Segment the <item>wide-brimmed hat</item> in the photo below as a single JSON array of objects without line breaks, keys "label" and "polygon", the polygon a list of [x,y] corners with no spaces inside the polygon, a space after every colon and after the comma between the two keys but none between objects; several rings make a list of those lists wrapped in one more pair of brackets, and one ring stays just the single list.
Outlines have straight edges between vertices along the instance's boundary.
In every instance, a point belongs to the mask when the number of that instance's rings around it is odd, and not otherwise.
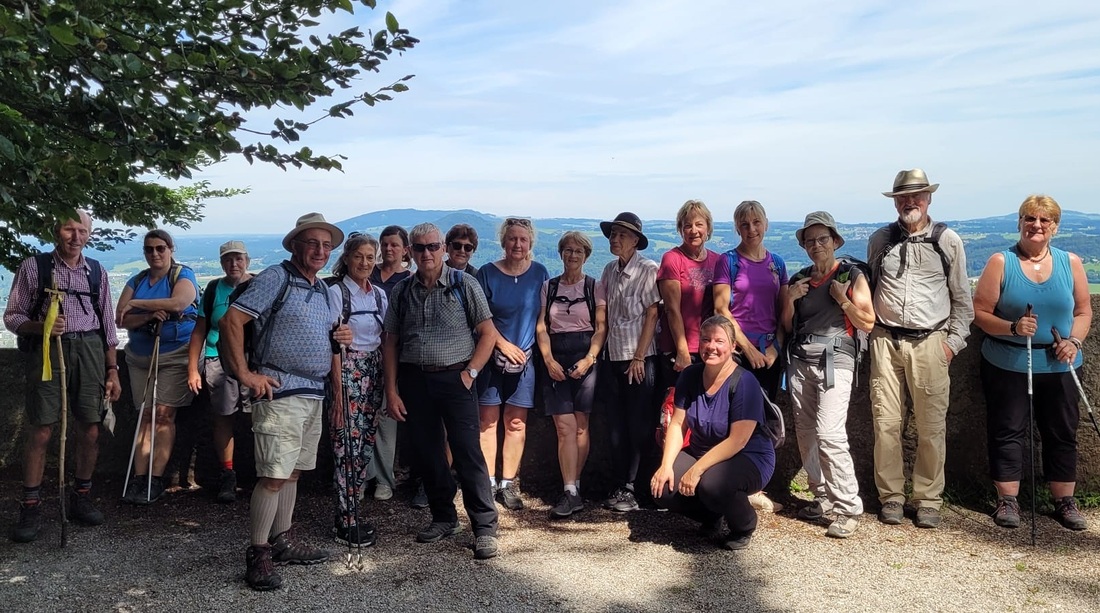
[{"label": "wide-brimmed hat", "polygon": [[939,184],[930,184],[925,172],[922,169],[917,168],[913,169],[899,171],[893,183],[893,190],[889,192],[882,192],[885,197],[894,197],[899,195],[923,192],[933,193],[938,189]]},{"label": "wide-brimmed hat", "polygon": [[815,225],[822,225],[829,229],[831,233],[838,243],[836,249],[841,248],[845,242],[843,237],[839,233],[836,222],[830,213],[823,211],[815,211],[806,216],[803,227],[796,231],[796,239],[800,246],[803,244],[803,235],[805,230]]},{"label": "wide-brimmed hat", "polygon": [[344,241],[344,234],[338,227],[326,221],[322,214],[313,212],[299,217],[294,228],[284,238],[282,242],[284,249],[291,251],[290,244],[298,234],[306,230],[316,228],[320,228],[330,232],[333,248],[337,247]]},{"label": "wide-brimmed hat", "polygon": [[219,257],[229,254],[241,253],[247,256],[248,253],[244,243],[240,241],[232,240],[222,244],[219,248]]},{"label": "wide-brimmed hat", "polygon": [[643,224],[639,217],[633,213],[629,212],[623,212],[616,216],[614,220],[601,222],[600,227],[605,237],[610,237],[611,231],[613,226],[620,226],[629,230],[636,234],[639,238],[637,246],[637,250],[643,250],[647,248],[648,244],[648,238],[642,233]]}]

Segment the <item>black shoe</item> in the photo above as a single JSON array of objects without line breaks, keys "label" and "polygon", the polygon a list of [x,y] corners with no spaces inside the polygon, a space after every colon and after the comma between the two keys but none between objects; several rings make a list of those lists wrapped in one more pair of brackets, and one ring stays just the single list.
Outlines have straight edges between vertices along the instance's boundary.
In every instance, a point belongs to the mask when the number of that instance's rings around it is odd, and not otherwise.
[{"label": "black shoe", "polygon": [[511,481],[505,486],[497,490],[496,499],[506,508],[514,511],[523,509],[524,505],[519,493],[518,487],[515,481]]},{"label": "black shoe", "polygon": [[940,511],[936,508],[922,506],[917,509],[915,523],[916,527],[920,528],[931,529],[937,528],[941,524],[942,518]]},{"label": "black shoe", "polygon": [[569,517],[574,513],[583,510],[584,506],[582,498],[579,494],[572,494],[564,491],[561,498],[558,502],[550,511],[550,517],[557,519]]},{"label": "black shoe", "polygon": [[699,529],[699,535],[710,541],[716,542],[724,545],[726,535],[723,529],[723,516],[720,515],[715,518],[702,522]]},{"label": "black shoe", "polygon": [[281,577],[275,572],[272,556],[272,546],[250,546],[246,552],[246,581],[251,588],[258,591],[268,591],[278,589],[282,584]]},{"label": "black shoe", "polygon": [[732,533],[723,541],[722,546],[725,549],[733,551],[743,550],[749,546],[752,538],[752,532],[748,532],[740,535],[735,535]]},{"label": "black shoe", "polygon": [[422,481],[420,481],[416,492],[410,502],[410,507],[417,509],[424,509],[429,507],[429,501]]},{"label": "black shoe", "polygon": [[418,533],[416,537],[416,541],[422,543],[433,543],[461,532],[461,526],[456,522],[432,522],[428,527]]},{"label": "black shoe", "polygon": [[904,507],[902,503],[897,501],[889,501],[883,504],[878,516],[880,522],[887,525],[900,525],[904,518]]},{"label": "black shoe", "polygon": [[288,564],[305,565],[311,565],[325,562],[334,555],[331,551],[315,547],[299,542],[293,542],[293,535],[292,530],[288,530],[268,540],[271,546],[271,558],[275,565],[283,566]]},{"label": "black shoe", "polygon": [[41,526],[41,509],[42,505],[39,501],[39,503],[31,505],[20,504],[20,509],[19,518],[12,531],[11,536],[12,541],[18,543],[28,543],[36,540]]},{"label": "black shoe", "polygon": [[484,535],[476,537],[474,548],[474,555],[475,559],[482,560],[493,558],[497,556],[499,551],[497,537],[490,535]]},{"label": "black shoe", "polygon": [[135,484],[131,484],[129,493],[134,495],[132,499],[133,504],[141,505],[143,506],[152,504],[161,498],[165,492],[165,489],[162,478],[154,476],[150,483],[147,476],[143,476],[135,479],[138,483],[136,493],[133,489]]},{"label": "black shoe", "polygon": [[68,511],[69,517],[77,522],[89,526],[97,526],[103,524],[105,520],[103,513],[97,509],[93,504],[89,492],[80,493],[73,491],[70,497],[70,507]]},{"label": "black shoe", "polygon": [[1065,528],[1076,531],[1081,531],[1087,529],[1087,523],[1085,519],[1081,514],[1076,504],[1076,499],[1072,496],[1067,496],[1057,500],[1054,516]]},{"label": "black shoe", "polygon": [[1015,496],[1004,496],[999,498],[996,509],[993,514],[994,523],[999,526],[1007,528],[1018,528],[1021,521],[1019,504]]},{"label": "black shoe", "polygon": [[237,483],[235,471],[230,469],[226,469],[221,472],[219,490],[215,499],[221,503],[232,503],[236,501],[237,497],[236,491]]},{"label": "black shoe", "polygon": [[618,492],[617,498],[614,502],[610,502],[610,510],[618,512],[627,512],[636,511],[640,508],[637,502],[633,491],[626,488],[621,488]]},{"label": "black shoe", "polygon": [[337,519],[333,529],[334,533],[334,540],[338,543],[350,546],[370,547],[376,543],[376,532],[375,527],[371,524],[363,521],[355,526],[346,527],[342,526],[340,520]]}]

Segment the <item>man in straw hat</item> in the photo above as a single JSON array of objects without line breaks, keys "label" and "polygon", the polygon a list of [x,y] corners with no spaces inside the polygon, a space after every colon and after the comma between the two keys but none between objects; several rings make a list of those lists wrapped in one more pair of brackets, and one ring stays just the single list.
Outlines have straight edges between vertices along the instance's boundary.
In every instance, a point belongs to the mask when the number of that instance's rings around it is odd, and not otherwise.
[{"label": "man in straw hat", "polygon": [[[41,522],[41,488],[48,444],[61,411],[59,356],[52,355],[52,381],[42,381],[43,360],[42,343],[44,313],[49,303],[45,290],[55,287],[64,293],[61,311],[49,333],[51,337],[61,336],[67,371],[67,399],[77,423],[75,479],[68,516],[86,525],[98,525],[104,522],[103,514],[94,507],[90,495],[91,481],[97,458],[99,427],[104,399],[117,400],[121,392],[116,355],[117,338],[107,273],[96,261],[82,255],[91,234],[92,220],[87,212],[79,210],[73,218],[60,220],[55,229],[55,247],[53,251],[28,258],[22,262],[16,273],[4,314],[4,323],[8,330],[20,336],[20,348],[26,350],[27,400],[26,408],[28,423],[23,459],[23,494],[19,518],[12,531],[12,541],[31,542],[37,538]],[[44,279],[53,280],[44,286]]]},{"label": "man in straw hat", "polygon": [[[220,331],[227,345],[230,369],[252,393],[257,482],[251,498],[251,544],[246,555],[248,585],[258,590],[278,589],[282,582],[272,564],[313,564],[326,561],[332,553],[293,540],[290,533],[297,490],[297,481],[301,471],[315,468],[321,425],[325,378],[330,375],[334,343],[350,344],[352,336],[346,324],[333,331],[340,317],[340,304],[330,302],[326,285],[316,276],[327,264],[332,250],[344,240],[343,232],[317,212],[301,216],[282,242],[292,257],[257,274],[220,320]],[[253,319],[257,323],[252,343],[263,355],[253,355],[252,365],[244,353],[244,325]]]},{"label": "man in straw hat", "polygon": [[893,189],[882,194],[893,199],[899,219],[873,233],[868,242],[868,261],[872,269],[873,303],[877,323],[871,335],[871,397],[875,434],[875,478],[882,507],[878,518],[883,524],[898,525],[904,518],[905,487],[902,435],[907,394],[912,399],[918,440],[912,475],[911,505],[916,507],[915,526],[934,529],[940,525],[946,449],[946,423],[950,386],[948,367],[954,356],[965,347],[973,312],[962,239],[942,223],[934,223],[928,215],[931,197],[940,185],[930,184],[923,169],[901,170],[894,180]]}]

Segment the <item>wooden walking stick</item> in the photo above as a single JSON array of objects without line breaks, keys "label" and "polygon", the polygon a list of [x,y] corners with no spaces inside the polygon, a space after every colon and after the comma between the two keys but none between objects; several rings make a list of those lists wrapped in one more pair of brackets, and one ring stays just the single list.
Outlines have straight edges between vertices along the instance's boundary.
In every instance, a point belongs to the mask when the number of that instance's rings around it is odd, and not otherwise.
[{"label": "wooden walking stick", "polygon": [[67,544],[67,529],[68,525],[65,493],[66,475],[67,420],[68,409],[66,364],[63,349],[63,341],[59,335],[56,340],[59,368],[61,404],[60,425],[59,472],[59,503],[61,519],[61,531],[60,544],[61,548],[65,548]]}]

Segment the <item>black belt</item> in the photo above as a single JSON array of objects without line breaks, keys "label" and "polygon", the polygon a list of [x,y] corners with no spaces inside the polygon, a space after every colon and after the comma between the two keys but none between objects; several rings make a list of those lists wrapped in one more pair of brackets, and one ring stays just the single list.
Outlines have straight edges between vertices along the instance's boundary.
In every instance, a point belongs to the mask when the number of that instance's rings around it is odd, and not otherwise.
[{"label": "black belt", "polygon": [[59,337],[63,340],[70,340],[83,338],[97,336],[99,335],[99,331],[95,330],[90,331],[80,331],[68,332],[64,333]]},{"label": "black belt", "polygon": [[431,373],[450,371],[464,370],[466,367],[466,363],[462,362],[444,366],[418,365],[418,368],[424,372]]},{"label": "black belt", "polygon": [[932,329],[912,329],[887,325],[885,324],[877,323],[876,326],[887,331],[895,341],[902,338],[912,340],[921,340],[942,329],[940,326]]},{"label": "black belt", "polygon": [[[998,343],[1011,346],[1018,349],[1023,350],[1027,350],[1026,340],[1019,342],[1010,341],[994,336],[985,336],[989,340]],[[1052,348],[1055,345],[1044,343],[1033,343],[1031,345],[1031,350],[1044,350]],[[1022,339],[1026,337],[1018,337]]]}]

